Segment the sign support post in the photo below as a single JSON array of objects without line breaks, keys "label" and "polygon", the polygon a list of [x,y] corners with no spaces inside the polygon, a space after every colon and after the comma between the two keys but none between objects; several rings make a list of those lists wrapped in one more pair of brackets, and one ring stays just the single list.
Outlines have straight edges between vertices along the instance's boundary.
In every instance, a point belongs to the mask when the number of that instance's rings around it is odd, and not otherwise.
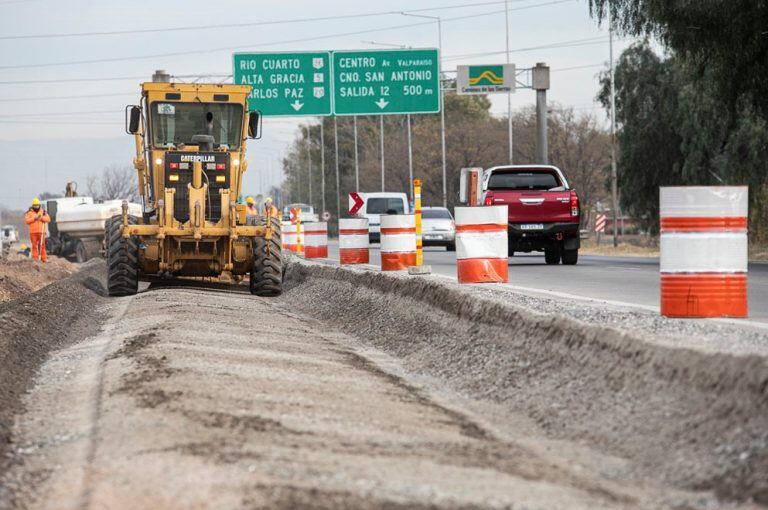
[{"label": "sign support post", "polygon": [[335,160],[336,193],[337,211],[337,225],[341,217],[340,212],[340,186],[339,163],[338,138],[338,131],[337,118],[338,117],[334,116],[334,138]]},{"label": "sign support post", "polygon": [[408,154],[409,177],[410,191],[410,196],[411,200],[415,200],[414,194],[413,179],[413,165],[412,142],[411,119],[411,114],[407,114],[407,132]]},{"label": "sign support post", "polygon": [[358,137],[357,118],[356,114],[353,118],[354,145],[354,152],[355,174],[355,191],[359,192],[359,167],[358,144]]},{"label": "sign support post", "polygon": [[384,143],[384,119],[383,114],[380,118],[380,146],[381,168],[381,191],[384,192],[385,190],[385,166]]},{"label": "sign support post", "polygon": [[325,158],[324,135],[324,119],[320,118],[320,135],[321,157],[321,205],[322,213],[325,213],[326,209],[325,196]]},{"label": "sign support post", "polygon": [[311,125],[307,123],[307,157],[308,179],[308,204],[313,207],[312,186],[312,162],[311,129]]}]

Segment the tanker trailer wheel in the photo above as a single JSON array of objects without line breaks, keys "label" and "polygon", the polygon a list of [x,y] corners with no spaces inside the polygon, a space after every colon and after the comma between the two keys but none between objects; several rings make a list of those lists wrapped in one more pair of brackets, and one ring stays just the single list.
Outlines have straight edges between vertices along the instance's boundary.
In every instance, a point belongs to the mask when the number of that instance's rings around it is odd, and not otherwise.
[{"label": "tanker trailer wheel", "polygon": [[82,240],[78,240],[75,249],[76,259],[78,263],[83,263],[87,261],[89,257],[87,249],[85,245]]},{"label": "tanker trailer wheel", "polygon": [[[122,215],[116,215],[107,221],[105,228],[107,248],[107,284],[109,296],[124,296],[136,294],[138,289],[138,239],[134,237],[124,238],[121,233]],[[137,219],[129,215],[128,224],[137,224]]]},{"label": "tanker trailer wheel", "polygon": [[[267,240],[263,237],[254,238],[254,259],[253,266],[250,276],[250,292],[254,295],[266,297],[271,297],[280,295],[282,291],[282,267],[281,244],[281,222],[276,218],[271,218],[272,238],[269,242],[269,250],[267,250]],[[258,218],[257,225],[265,225],[265,218]]]}]

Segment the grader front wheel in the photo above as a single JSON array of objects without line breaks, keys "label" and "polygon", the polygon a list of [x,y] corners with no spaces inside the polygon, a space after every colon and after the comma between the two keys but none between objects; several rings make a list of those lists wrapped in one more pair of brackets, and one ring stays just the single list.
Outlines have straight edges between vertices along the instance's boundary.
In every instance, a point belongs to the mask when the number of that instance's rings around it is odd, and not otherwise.
[{"label": "grader front wheel", "polygon": [[[282,267],[281,244],[281,228],[280,221],[276,218],[271,218],[272,238],[268,241],[263,237],[254,238],[254,259],[253,266],[250,276],[250,291],[254,296],[271,297],[280,295],[282,291]],[[256,223],[263,226],[266,220],[260,217]]]},{"label": "grader front wheel", "polygon": [[[126,296],[136,294],[138,289],[139,265],[138,260],[138,243],[136,238],[132,237],[126,238],[122,237],[122,215],[116,215],[107,221],[105,227],[107,259],[107,284],[109,296]],[[129,224],[137,224],[136,217],[129,216]]]}]

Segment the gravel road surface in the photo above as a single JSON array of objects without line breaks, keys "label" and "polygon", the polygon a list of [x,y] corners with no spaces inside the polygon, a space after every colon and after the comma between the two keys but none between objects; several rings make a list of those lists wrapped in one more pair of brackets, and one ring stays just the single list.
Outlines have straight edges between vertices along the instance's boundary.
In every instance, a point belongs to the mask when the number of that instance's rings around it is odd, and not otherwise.
[{"label": "gravel road surface", "polygon": [[[764,359],[703,356],[656,350],[613,331],[586,328],[555,316],[471,306],[474,297],[437,284],[424,287],[402,279],[293,264],[288,269],[285,294],[279,299],[253,298],[244,287],[197,283],[153,286],[128,299],[88,298],[93,310],[76,312],[97,322],[95,331],[76,328],[39,369],[16,417],[6,457],[12,461],[0,478],[0,508],[88,509],[191,508],[357,508],[674,509],[757,508],[764,497],[765,424]],[[99,287],[90,276],[65,292],[90,296]],[[682,362],[691,368],[683,374],[675,370]]]}]

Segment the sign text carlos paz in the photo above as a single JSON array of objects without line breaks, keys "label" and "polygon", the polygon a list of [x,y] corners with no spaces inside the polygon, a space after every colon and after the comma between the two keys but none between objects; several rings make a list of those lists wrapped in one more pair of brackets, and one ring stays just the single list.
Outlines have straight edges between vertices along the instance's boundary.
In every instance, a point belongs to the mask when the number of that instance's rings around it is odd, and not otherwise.
[{"label": "sign text carlos paz", "polygon": [[[299,58],[278,58],[273,60],[264,60],[260,62],[262,69],[258,68],[258,62],[251,60],[244,60],[240,62],[240,69],[244,71],[280,71],[280,73],[270,74],[257,74],[245,75],[241,84],[259,85],[259,88],[255,88],[252,97],[263,99],[270,99],[277,98],[279,94],[278,85],[302,85],[306,83],[304,74],[300,73],[301,68]],[[284,98],[303,99],[303,88],[283,88],[283,94]]]},{"label": "sign text carlos paz", "polygon": [[249,96],[249,108],[259,110],[266,115],[327,115],[331,113],[330,84],[330,58],[328,52],[306,52],[288,53],[234,54],[234,72],[235,84],[250,85],[254,88]]}]

